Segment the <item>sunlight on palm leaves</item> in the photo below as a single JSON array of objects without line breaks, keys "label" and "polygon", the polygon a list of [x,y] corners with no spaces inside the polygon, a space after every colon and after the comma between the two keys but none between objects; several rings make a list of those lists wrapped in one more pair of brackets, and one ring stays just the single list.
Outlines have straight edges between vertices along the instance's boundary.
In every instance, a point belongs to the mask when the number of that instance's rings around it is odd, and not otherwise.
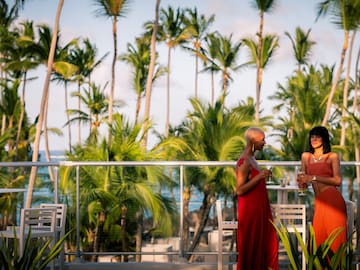
[{"label": "sunlight on palm leaves", "polygon": [[340,246],[334,253],[331,249],[331,246],[334,241],[344,229],[343,228],[339,228],[333,231],[325,241],[318,246],[316,242],[314,230],[311,223],[309,227],[309,238],[308,243],[304,243],[301,235],[294,226],[297,241],[300,246],[301,251],[299,251],[297,247],[294,243],[285,225],[280,222],[278,226],[273,222],[272,222],[284,247],[286,251],[290,264],[289,269],[298,270],[302,269],[300,253],[303,252],[303,256],[305,256],[306,265],[306,269],[352,269],[351,265],[353,254],[353,248],[351,242],[351,238],[345,243]]}]

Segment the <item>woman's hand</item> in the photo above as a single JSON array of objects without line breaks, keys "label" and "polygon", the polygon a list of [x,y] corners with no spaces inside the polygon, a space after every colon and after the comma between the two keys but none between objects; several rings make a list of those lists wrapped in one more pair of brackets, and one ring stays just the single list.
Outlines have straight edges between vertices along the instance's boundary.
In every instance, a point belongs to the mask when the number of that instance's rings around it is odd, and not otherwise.
[{"label": "woman's hand", "polygon": [[261,170],[257,176],[259,176],[259,180],[264,179],[265,181],[269,179],[269,177],[273,176],[272,175],[272,171],[268,169],[264,169],[262,170]]},{"label": "woman's hand", "polygon": [[298,176],[297,181],[299,185],[304,185],[302,186],[306,185],[307,186],[309,182],[313,181],[312,180],[312,177],[314,176],[306,174],[301,174],[301,176]]}]

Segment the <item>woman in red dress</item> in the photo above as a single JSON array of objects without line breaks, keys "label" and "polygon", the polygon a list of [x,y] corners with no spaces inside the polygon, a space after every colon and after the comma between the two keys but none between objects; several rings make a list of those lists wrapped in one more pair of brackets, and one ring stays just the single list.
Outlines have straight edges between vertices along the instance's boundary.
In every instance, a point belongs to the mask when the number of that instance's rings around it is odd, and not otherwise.
[{"label": "woman in red dress", "polygon": [[262,150],[265,144],[265,134],[261,129],[252,127],[245,132],[246,145],[244,150],[237,161],[236,172],[237,179],[236,192],[238,199],[238,240],[237,238],[238,255],[237,270],[267,270],[269,269],[278,270],[278,243],[275,229],[270,221],[272,221],[272,215],[266,187],[266,180],[271,174],[271,170],[261,170],[255,158],[254,153],[257,150]]},{"label": "woman in red dress", "polygon": [[336,238],[331,247],[332,251],[335,252],[341,244],[346,243],[347,227],[347,223],[346,204],[338,188],[341,184],[342,179],[341,177],[339,156],[335,153],[331,152],[331,148],[328,130],[325,127],[319,126],[314,128],[310,131],[309,142],[309,151],[302,154],[301,161],[301,169],[306,174],[298,179],[300,185],[311,183],[315,194],[313,224],[316,242],[317,246],[324,242],[333,231],[337,229],[342,228],[340,235]]}]

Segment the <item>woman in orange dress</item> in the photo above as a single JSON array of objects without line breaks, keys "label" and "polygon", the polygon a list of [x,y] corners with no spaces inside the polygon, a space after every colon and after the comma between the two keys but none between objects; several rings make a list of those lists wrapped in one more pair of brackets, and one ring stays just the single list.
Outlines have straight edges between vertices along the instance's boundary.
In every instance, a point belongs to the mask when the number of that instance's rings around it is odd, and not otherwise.
[{"label": "woman in orange dress", "polygon": [[236,192],[238,200],[238,224],[237,239],[238,255],[237,270],[267,270],[269,269],[278,270],[278,243],[275,229],[272,224],[272,215],[266,187],[266,179],[271,174],[271,170],[261,170],[254,156],[255,150],[262,150],[265,144],[265,136],[263,131],[258,128],[250,128],[245,132],[246,145],[244,150],[237,161],[236,172],[237,179]]},{"label": "woman in orange dress", "polygon": [[310,131],[309,142],[309,151],[302,154],[301,161],[301,169],[306,174],[298,179],[300,185],[311,183],[315,194],[314,208],[314,212],[312,224],[314,229],[315,237],[317,246],[324,242],[333,231],[342,227],[342,230],[331,246],[332,251],[335,252],[341,244],[346,243],[347,230],[347,222],[346,205],[343,197],[338,188],[341,184],[342,179],[341,177],[339,156],[335,153],[331,152],[331,148],[328,130],[325,127],[317,126]]}]

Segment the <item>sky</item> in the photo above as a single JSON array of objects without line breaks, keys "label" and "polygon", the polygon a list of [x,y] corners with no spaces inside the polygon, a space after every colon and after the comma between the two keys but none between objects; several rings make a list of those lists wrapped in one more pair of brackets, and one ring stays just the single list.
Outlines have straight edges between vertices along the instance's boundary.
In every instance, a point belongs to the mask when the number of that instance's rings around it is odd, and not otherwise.
[{"label": "sky", "polygon": [[[316,65],[324,64],[331,65],[338,63],[343,40],[343,32],[334,26],[328,17],[323,17],[316,21],[316,0],[277,0],[275,7],[270,13],[265,14],[264,34],[278,34],[280,45],[264,72],[261,99],[262,116],[273,114],[271,109],[274,104],[268,97],[276,92],[278,83],[283,84],[294,69],[296,64],[294,59],[290,39],[283,34],[288,31],[293,37],[296,27],[300,26],[305,31],[311,28],[310,38],[316,42],[312,52],[311,62]],[[109,52],[108,56],[92,77],[95,82],[102,85],[111,81],[111,62],[113,54],[113,45],[111,20],[95,16],[96,7],[93,0],[65,0],[60,19],[61,45],[65,44],[75,37],[89,38],[98,49],[98,58]],[[231,34],[234,42],[246,38],[255,38],[259,23],[258,11],[252,7],[250,0],[161,0],[161,7],[166,9],[169,5],[175,8],[197,8],[199,14],[203,14],[209,17],[214,14],[215,20],[210,29],[227,36]],[[171,69],[170,118],[171,125],[178,125],[185,117],[190,108],[189,98],[194,96],[194,58],[177,47],[172,53]],[[118,22],[118,54],[125,53],[127,44],[134,43],[135,38],[143,34],[143,23],[154,19],[156,0],[131,0],[128,12]],[[68,148],[67,131],[63,126],[65,122],[64,88],[52,82],[50,86],[49,109],[49,127],[58,127],[64,132],[64,136],[50,135],[50,150],[62,150]],[[131,120],[134,120],[136,99],[131,82],[132,78],[131,70],[127,64],[117,61],[115,98],[125,102],[126,106],[118,110],[125,115]],[[255,96],[256,69],[248,68],[232,74],[234,80],[230,85],[226,105],[230,107]],[[58,1],[52,0],[28,0],[21,12],[19,20],[32,20],[36,23],[46,23],[53,27]],[[151,115],[157,131],[163,134],[165,125],[166,103],[166,75],[153,85]],[[28,83],[26,98],[26,109],[32,122],[40,110],[40,104],[46,69],[40,68],[30,74],[39,78]],[[199,98],[206,103],[210,102],[210,76],[202,72],[199,76],[198,90]],[[163,45],[157,45],[160,64],[167,65],[167,48]],[[241,46],[238,64],[244,63],[248,58],[248,50]],[[216,98],[220,92],[220,78],[216,77]],[[70,108],[76,108],[76,101],[74,97],[70,101]],[[149,137],[149,145],[156,143],[155,137]],[[77,86],[73,85],[69,90],[74,92]],[[74,141],[76,130],[74,126],[72,136]],[[42,139],[40,149],[44,145]],[[142,110],[139,116],[144,116]]]}]

